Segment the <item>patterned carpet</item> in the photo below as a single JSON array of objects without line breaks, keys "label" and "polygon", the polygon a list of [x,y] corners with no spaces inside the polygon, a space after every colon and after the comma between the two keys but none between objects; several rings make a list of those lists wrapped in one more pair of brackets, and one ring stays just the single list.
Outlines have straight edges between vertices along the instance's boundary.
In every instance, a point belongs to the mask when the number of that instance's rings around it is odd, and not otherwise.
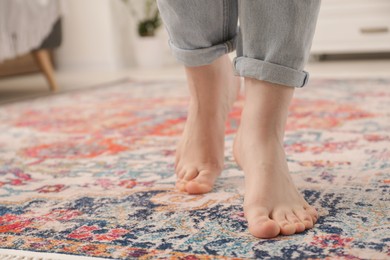
[{"label": "patterned carpet", "polygon": [[287,125],[285,147],[292,177],[309,202],[319,210],[320,218],[315,228],[293,236],[281,236],[269,240],[253,238],[248,232],[242,209],[243,174],[233,161],[231,147],[243,102],[242,98],[237,102],[227,125],[225,169],[213,192],[205,195],[187,195],[174,190],[173,162],[176,143],[184,126],[188,97],[185,81],[127,81],[116,85],[70,92],[0,106],[0,248],[124,259],[138,258],[149,259],[161,258],[182,259],[231,259],[250,258],[273,259],[386,259],[390,258],[389,192],[390,178],[390,79],[329,80],[313,78],[307,87],[296,90]]}]

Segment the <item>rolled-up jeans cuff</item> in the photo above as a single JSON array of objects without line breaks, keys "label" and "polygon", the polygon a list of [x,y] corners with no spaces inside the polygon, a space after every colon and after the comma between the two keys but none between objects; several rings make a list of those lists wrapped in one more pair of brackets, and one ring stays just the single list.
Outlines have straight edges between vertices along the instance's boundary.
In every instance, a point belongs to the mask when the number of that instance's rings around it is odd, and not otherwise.
[{"label": "rolled-up jeans cuff", "polygon": [[223,55],[231,52],[235,50],[237,45],[237,34],[234,37],[225,42],[220,43],[209,47],[196,49],[182,49],[175,46],[171,40],[168,40],[168,43],[171,49],[173,56],[180,62],[186,66],[200,66],[210,64],[216,59]]},{"label": "rolled-up jeans cuff", "polygon": [[234,69],[234,74],[237,76],[248,77],[269,82],[287,86],[300,88],[306,85],[308,81],[309,77],[309,73],[305,71],[301,71],[277,64],[268,62],[262,60],[245,57],[237,57],[233,59]]}]

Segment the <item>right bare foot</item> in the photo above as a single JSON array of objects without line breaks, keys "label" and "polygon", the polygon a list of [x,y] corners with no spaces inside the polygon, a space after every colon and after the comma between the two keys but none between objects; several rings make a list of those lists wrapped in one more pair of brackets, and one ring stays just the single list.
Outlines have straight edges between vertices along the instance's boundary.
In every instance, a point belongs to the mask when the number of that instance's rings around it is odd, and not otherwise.
[{"label": "right bare foot", "polygon": [[177,177],[176,187],[181,191],[185,191],[191,194],[199,194],[206,193],[212,190],[217,177],[221,174],[223,168],[224,152],[224,143],[225,123],[229,112],[233,104],[237,97],[240,85],[240,78],[234,76],[232,64],[228,55],[224,55],[211,64],[197,67],[186,67],[187,79],[191,96],[186,124],[180,141],[177,148],[176,153],[175,170]]}]

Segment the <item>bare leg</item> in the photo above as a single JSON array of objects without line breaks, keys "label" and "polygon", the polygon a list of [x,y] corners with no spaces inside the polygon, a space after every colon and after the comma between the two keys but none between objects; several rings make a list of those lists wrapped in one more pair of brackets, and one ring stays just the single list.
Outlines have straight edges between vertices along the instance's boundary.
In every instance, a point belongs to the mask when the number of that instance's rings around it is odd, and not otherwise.
[{"label": "bare leg", "polygon": [[278,234],[289,235],[312,228],[318,217],[316,210],[307,203],[296,188],[289,173],[288,167],[283,146],[284,132],[288,111],[288,107],[293,96],[294,88],[245,77],[245,87],[246,99],[241,118],[241,123],[234,142],[234,155],[237,162],[244,171],[245,178],[244,212],[249,226],[249,230],[254,236],[262,238],[269,238],[277,236]]},{"label": "bare leg", "polygon": [[177,149],[176,156],[175,170],[177,175],[176,187],[180,190],[193,194],[205,193],[211,191],[215,181],[220,174],[223,168],[224,152],[224,141],[225,123],[229,112],[237,96],[241,78],[234,76],[232,64],[228,55],[223,55],[211,64],[203,66],[193,67],[185,67],[191,98],[188,110],[188,115],[186,125],[180,142]]}]

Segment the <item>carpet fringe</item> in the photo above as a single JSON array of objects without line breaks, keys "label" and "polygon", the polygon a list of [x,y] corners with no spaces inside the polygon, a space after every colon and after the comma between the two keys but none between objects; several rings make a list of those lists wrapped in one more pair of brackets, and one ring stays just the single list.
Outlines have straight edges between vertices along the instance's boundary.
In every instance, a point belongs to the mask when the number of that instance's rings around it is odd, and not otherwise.
[{"label": "carpet fringe", "polygon": [[0,249],[0,260],[101,260],[114,259],[112,258],[102,258],[92,257],[73,255],[62,254],[52,253],[48,253],[29,251],[20,250],[6,249]]}]

